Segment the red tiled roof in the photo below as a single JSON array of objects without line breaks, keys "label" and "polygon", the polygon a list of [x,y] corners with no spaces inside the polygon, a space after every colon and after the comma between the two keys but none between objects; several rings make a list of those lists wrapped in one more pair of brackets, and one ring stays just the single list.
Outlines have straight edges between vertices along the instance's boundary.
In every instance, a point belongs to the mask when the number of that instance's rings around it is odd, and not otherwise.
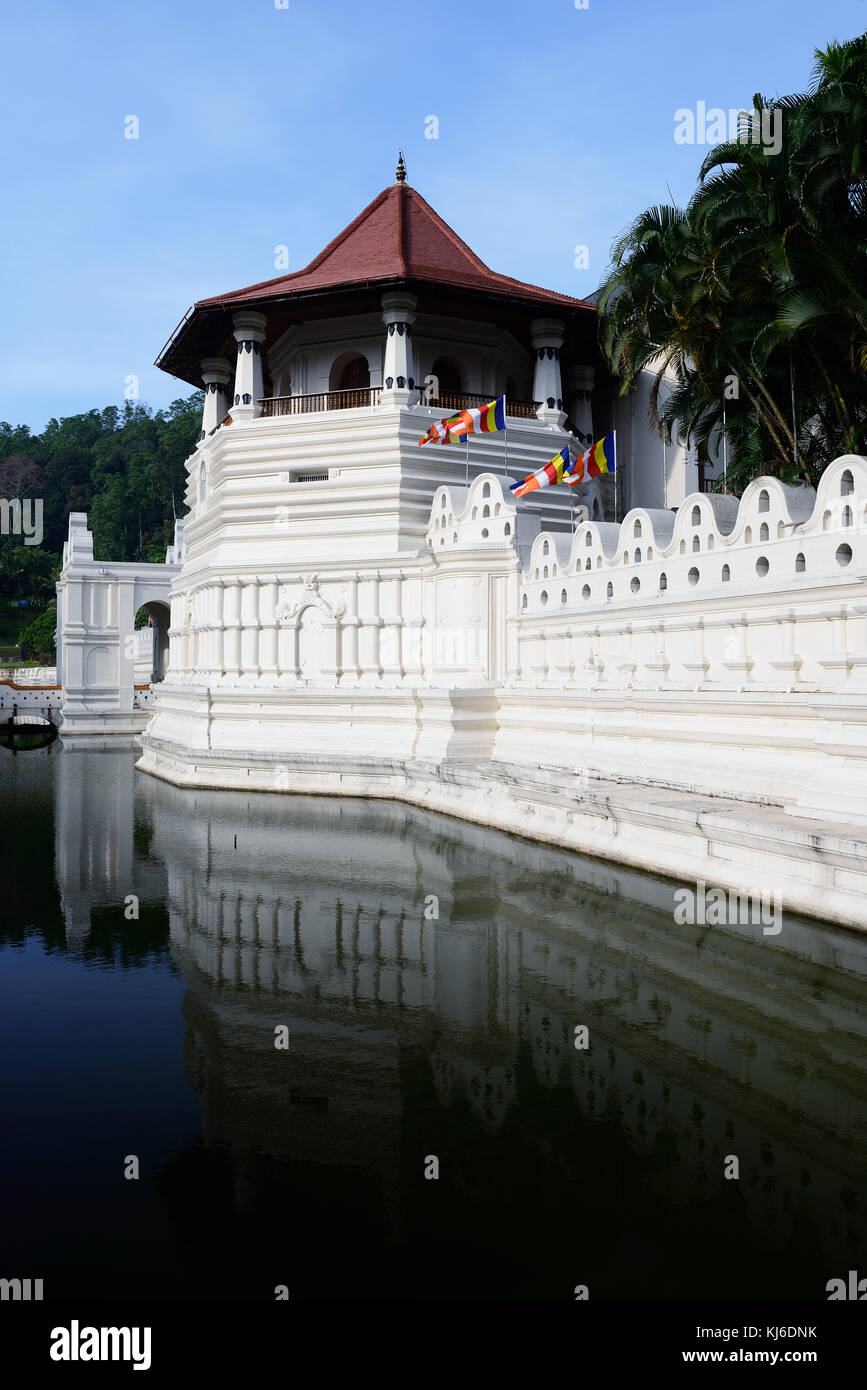
[{"label": "red tiled roof", "polygon": [[196,308],[227,305],[290,297],[296,294],[374,281],[421,280],[557,305],[596,308],[593,304],[496,273],[487,267],[414,188],[398,182],[382,192],[302,270],[225,294],[198,301]]}]

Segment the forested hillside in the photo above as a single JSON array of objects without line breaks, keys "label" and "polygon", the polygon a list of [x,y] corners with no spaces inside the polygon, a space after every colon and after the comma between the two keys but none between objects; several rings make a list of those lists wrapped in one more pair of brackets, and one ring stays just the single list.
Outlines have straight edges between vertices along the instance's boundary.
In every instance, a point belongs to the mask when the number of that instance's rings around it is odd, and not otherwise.
[{"label": "forested hillside", "polygon": [[154,413],[146,404],[131,402],[50,421],[40,434],[32,434],[28,427],[0,422],[0,498],[42,500],[44,533],[40,545],[25,545],[23,535],[0,534],[0,648],[7,648],[11,660],[21,623],[51,602],[71,511],[87,511],[94,536],[95,558],[108,561],[162,561],[172,537],[175,514],[184,516],[185,461],[196,445],[201,427],[202,393],[196,393]]}]

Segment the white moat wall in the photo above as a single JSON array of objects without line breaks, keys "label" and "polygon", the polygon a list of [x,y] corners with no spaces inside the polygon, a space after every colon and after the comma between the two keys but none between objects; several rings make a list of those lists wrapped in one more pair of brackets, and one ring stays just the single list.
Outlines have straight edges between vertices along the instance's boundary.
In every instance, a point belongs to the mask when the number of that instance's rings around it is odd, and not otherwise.
[{"label": "white moat wall", "polygon": [[574,529],[539,530],[539,517],[511,501],[501,471],[478,472],[469,486],[437,486],[426,531],[412,546],[419,480],[400,479],[411,504],[410,523],[394,494],[394,549],[363,518],[371,491],[356,496],[357,533],[346,534],[349,496],[341,489],[330,511],[345,539],[324,540],[329,511],[321,496],[288,513],[299,542],[274,542],[274,491],[234,467],[229,454],[208,459],[218,499],[210,510],[191,473],[188,561],[173,585],[170,666],[144,737],[140,768],[181,785],[394,797],[674,877],[781,895],[784,906],[865,928],[867,880],[867,459],[848,455],[829,466],[816,493],[760,479],[741,498],[695,494],[675,513],[632,510],[620,524],[591,522],[581,506]]}]

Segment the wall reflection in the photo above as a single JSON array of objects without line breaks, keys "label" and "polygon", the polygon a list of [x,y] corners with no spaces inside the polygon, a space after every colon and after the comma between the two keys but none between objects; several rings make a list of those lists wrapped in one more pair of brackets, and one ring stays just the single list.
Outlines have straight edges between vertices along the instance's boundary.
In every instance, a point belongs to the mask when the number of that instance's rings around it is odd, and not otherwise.
[{"label": "wall reflection", "polygon": [[[131,759],[103,758],[104,775],[83,776],[74,755],[58,760],[57,877],[71,941],[87,930],[88,905],[136,891],[163,897],[169,912],[171,952],[185,979],[188,1075],[201,1104],[204,1142],[231,1155],[236,1213],[255,1209],[263,1155],[363,1176],[379,1196],[389,1242],[409,1239],[424,1153],[442,1154],[445,1184],[478,1202],[490,1198],[492,1155],[516,1173],[529,1153],[535,1176],[585,1212],[618,1210],[620,1185],[640,1183],[642,1210],[658,1205],[660,1224],[647,1238],[665,1243],[665,1222],[734,1203],[756,1249],[803,1253],[801,1297],[822,1297],[825,1280],[862,1260],[867,1144],[867,937],[788,916],[779,937],[764,937],[759,926],[696,928],[673,923],[672,884],[400,805],[349,800],[184,791],[134,773]],[[611,1234],[611,1288],[623,1287],[623,1267],[645,1257],[630,1246],[628,1201],[623,1196],[624,1226]],[[726,1183],[722,1163],[728,1153],[740,1157],[741,1182]],[[591,1051],[575,1051],[572,1036],[579,1023],[590,1027]],[[289,1053],[274,1050],[274,1028],[289,1025]],[[599,1156],[611,1142],[611,1171],[599,1171]],[[438,920],[424,915],[432,896],[438,900]]]}]

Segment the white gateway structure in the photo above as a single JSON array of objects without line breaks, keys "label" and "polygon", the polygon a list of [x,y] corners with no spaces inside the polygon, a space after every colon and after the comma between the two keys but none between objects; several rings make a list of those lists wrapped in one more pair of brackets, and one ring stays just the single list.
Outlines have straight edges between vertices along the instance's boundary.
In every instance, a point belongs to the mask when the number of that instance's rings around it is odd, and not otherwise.
[{"label": "white gateway structure", "polygon": [[[850,455],[829,466],[817,494],[766,479],[753,483],[741,500],[697,491],[669,511],[648,480],[661,477],[658,441],[618,425],[622,479],[617,499],[609,478],[580,489],[552,488],[513,504],[507,483],[537,468],[568,442],[576,448],[621,422],[599,357],[593,306],[490,272],[405,180],[399,177],[303,271],[198,304],[169,341],[159,365],[206,391],[201,443],[188,462],[186,554],[172,584],[169,663],[143,743],[142,769],[180,785],[396,797],[687,880],[783,899],[783,905],[863,927],[867,884],[867,590],[867,461]],[[432,419],[501,394],[507,396],[507,430],[450,446],[418,445]]]}]

